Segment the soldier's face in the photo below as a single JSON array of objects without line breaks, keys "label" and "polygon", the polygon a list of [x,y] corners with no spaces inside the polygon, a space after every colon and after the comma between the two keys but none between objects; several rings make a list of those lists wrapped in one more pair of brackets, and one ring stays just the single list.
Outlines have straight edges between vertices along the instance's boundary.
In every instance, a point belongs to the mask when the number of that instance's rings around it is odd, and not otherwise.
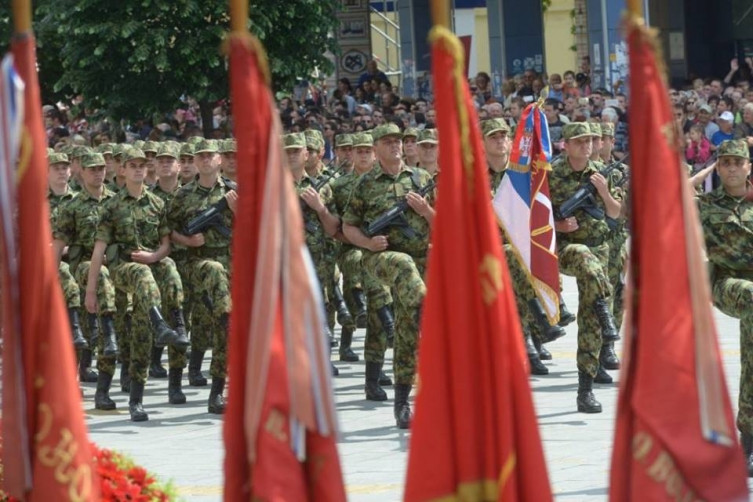
[{"label": "soldier's face", "polygon": [[117,163],[111,154],[103,154],[106,164],[106,170],[107,176],[114,175],[117,171]]},{"label": "soldier's face", "polygon": [[339,161],[349,164],[352,164],[354,159],[353,148],[350,146],[337,147],[335,151],[337,157]]},{"label": "soldier's face", "polygon": [[285,150],[287,156],[289,168],[293,171],[298,171],[302,170],[305,166],[307,162],[309,155],[309,151],[305,148],[289,148]]},{"label": "soldier's face", "polygon": [[222,161],[222,168],[223,172],[232,176],[236,174],[237,170],[236,157],[235,152],[226,152],[221,155]]},{"label": "soldier's face", "polygon": [[48,181],[50,185],[55,184],[60,184],[61,185],[67,183],[71,175],[70,170],[69,164],[65,163],[58,163],[49,165],[48,174]]},{"label": "soldier's face", "polygon": [[431,143],[423,143],[419,145],[418,144],[419,162],[422,165],[433,165],[437,162],[438,156],[438,145]]},{"label": "soldier's face", "polygon": [[410,136],[403,139],[403,143],[404,155],[412,157],[418,155],[417,146],[417,138]]},{"label": "soldier's face", "polygon": [[592,147],[592,155],[594,154],[598,155],[600,152],[603,145],[603,142],[601,137],[593,137],[592,142],[593,142]]},{"label": "soldier's face", "polygon": [[751,165],[749,160],[742,157],[732,156],[723,156],[718,158],[716,170],[725,189],[729,191],[745,187],[751,171]]},{"label": "soldier's face", "polygon": [[570,139],[565,141],[565,149],[567,152],[569,157],[576,161],[583,161],[591,157],[593,144],[592,140],[590,136],[585,136],[583,137]]},{"label": "soldier's face", "polygon": [[316,167],[320,160],[322,151],[317,149],[307,148],[308,156],[306,161],[306,165],[310,170]]},{"label": "soldier's face", "polygon": [[130,160],[125,163],[125,177],[127,182],[134,183],[143,183],[147,173],[147,168],[146,161],[142,159],[133,159],[135,160]]},{"label": "soldier's face", "polygon": [[194,163],[198,172],[201,175],[210,176],[219,172],[220,164],[220,157],[218,153],[214,152],[201,152],[194,155]]},{"label": "soldier's face", "polygon": [[503,157],[510,154],[511,140],[508,134],[504,131],[497,131],[485,137],[484,140],[485,149],[488,155],[495,157]]},{"label": "soldier's face", "polygon": [[95,189],[102,187],[105,179],[106,168],[103,164],[102,166],[94,166],[86,168],[81,168],[81,176],[83,180],[84,184]]},{"label": "soldier's face", "polygon": [[196,168],[194,164],[194,160],[193,156],[181,156],[180,161],[180,173],[181,179],[185,182],[189,181],[193,179],[197,173]]},{"label": "soldier's face", "polygon": [[602,138],[601,157],[606,160],[610,158],[615,142],[614,137],[607,136]]},{"label": "soldier's face", "polygon": [[179,170],[179,165],[177,159],[170,156],[165,155],[163,156],[157,157],[158,168],[157,172],[159,177],[163,177],[168,178],[172,177],[178,174]]},{"label": "soldier's face", "polygon": [[381,163],[386,164],[399,164],[402,159],[402,140],[399,136],[391,135],[379,139],[375,144],[375,151],[377,160]]},{"label": "soldier's face", "polygon": [[354,162],[355,168],[361,172],[365,171],[369,169],[373,166],[374,160],[374,151],[372,147],[364,146],[362,147],[356,147],[355,152],[355,158]]}]

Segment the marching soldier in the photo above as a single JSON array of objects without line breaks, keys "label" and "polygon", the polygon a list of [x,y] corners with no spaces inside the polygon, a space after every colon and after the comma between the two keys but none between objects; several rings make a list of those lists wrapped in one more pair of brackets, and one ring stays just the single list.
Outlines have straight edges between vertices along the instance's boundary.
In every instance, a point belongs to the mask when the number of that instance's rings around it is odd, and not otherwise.
[{"label": "marching soldier", "polygon": [[419,130],[413,127],[408,127],[403,134],[403,152],[405,164],[410,167],[417,167],[419,162],[417,141]]},{"label": "marching soldier", "polygon": [[340,175],[351,173],[353,169],[354,157],[353,139],[351,134],[343,133],[345,134],[338,134],[335,138],[335,156],[334,163],[335,169]]},{"label": "marching soldier", "polygon": [[180,183],[183,185],[187,184],[194,180],[195,176],[197,175],[197,171],[194,165],[194,146],[190,143],[182,143],[180,150]]},{"label": "marching soldier", "polygon": [[420,131],[417,138],[418,160],[418,166],[430,173],[435,179],[439,171],[438,160],[439,149],[438,146],[438,135],[436,129],[425,129]]},{"label": "marching soldier", "polygon": [[235,183],[237,183],[237,166],[236,159],[237,145],[235,139],[219,140],[219,152],[221,156],[221,168],[223,177],[230,180]]},{"label": "marching soldier", "polygon": [[146,163],[147,175],[145,183],[148,187],[153,187],[156,183],[158,178],[156,170],[157,168],[156,155],[159,150],[160,146],[159,142],[155,141],[145,141],[141,147],[141,148],[135,147],[140,150],[146,155]]}]

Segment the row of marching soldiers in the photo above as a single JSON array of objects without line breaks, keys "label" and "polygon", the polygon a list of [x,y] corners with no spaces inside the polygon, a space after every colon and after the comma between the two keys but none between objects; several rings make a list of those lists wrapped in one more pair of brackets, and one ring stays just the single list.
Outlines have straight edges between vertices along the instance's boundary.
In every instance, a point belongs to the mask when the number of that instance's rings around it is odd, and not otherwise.
[{"label": "row of marching soldiers", "polygon": [[[80,381],[96,382],[95,409],[112,410],[117,406],[110,396],[111,384],[119,361],[121,390],[129,395],[129,412],[132,421],[149,420],[142,403],[147,376],[168,378],[168,400],[173,405],[187,402],[182,387],[183,371],[188,366],[188,383],[195,387],[209,384],[201,371],[206,351],[211,350],[211,390],[207,406],[209,413],[223,414],[229,312],[230,232],[237,200],[235,188],[235,143],[231,140],[219,141],[193,138],[187,142],[142,142],[132,145],[104,144],[92,149],[81,145],[49,152],[49,193],[53,246],[79,360]],[[202,227],[187,234],[187,225],[199,214],[211,214]],[[168,363],[167,372],[160,363],[166,346]],[[96,372],[91,369],[92,353],[97,350]]]}]

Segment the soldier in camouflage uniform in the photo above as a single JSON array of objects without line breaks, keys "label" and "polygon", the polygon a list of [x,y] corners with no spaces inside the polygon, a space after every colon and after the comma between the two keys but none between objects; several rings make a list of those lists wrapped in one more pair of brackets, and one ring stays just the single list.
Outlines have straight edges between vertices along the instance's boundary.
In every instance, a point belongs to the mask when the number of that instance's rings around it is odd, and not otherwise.
[{"label": "soldier in camouflage uniform", "polygon": [[[296,191],[303,201],[301,205],[303,215],[306,243],[308,249],[311,256],[322,291],[323,299],[327,281],[331,279],[333,273],[327,262],[328,242],[338,231],[339,220],[332,214],[335,210],[331,188],[327,183],[318,190],[316,186],[318,182],[317,178],[312,178],[306,171],[307,156],[311,154],[307,139],[302,132],[283,135],[283,144],[293,178]],[[336,368],[332,366],[333,373],[337,374]]]},{"label": "soldier in camouflage uniform", "polygon": [[[132,295],[134,303],[130,345],[130,384],[129,411],[132,421],[145,421],[149,418],[143,407],[143,392],[151,356],[153,329],[157,346],[174,345],[176,349],[185,351],[189,343],[185,332],[182,308],[183,295],[181,282],[174,263],[169,257],[170,243],[164,202],[148,190],[145,184],[146,175],[145,154],[132,146],[123,152],[126,180],[126,187],[105,203],[105,209],[97,227],[96,238],[90,267],[85,301],[87,309],[92,313],[97,310],[96,291],[98,275],[106,254],[108,266],[114,286],[120,291]],[[168,398],[173,405],[186,401],[179,389],[172,388]],[[171,314],[174,330],[167,324],[162,315],[160,306]]]},{"label": "soldier in camouflage uniform", "polygon": [[[430,223],[433,213],[427,199],[415,193],[431,182],[431,176],[424,169],[407,167],[402,159],[402,135],[396,124],[384,124],[375,128],[372,133],[378,162],[371,171],[361,176],[351,195],[350,201],[342,217],[344,234],[351,243],[363,249],[364,273],[372,275],[377,281],[391,287],[395,298],[396,316],[394,367],[395,375],[395,391],[394,414],[398,428],[409,428],[412,416],[408,400],[414,380],[421,307],[426,290],[423,279],[429,242]],[[404,228],[388,227],[384,235],[367,236],[361,228],[375,220],[404,198],[410,207],[404,215],[413,232],[411,236]]]},{"label": "soldier in camouflage uniform", "polygon": [[[565,274],[575,276],[577,280],[579,295],[577,364],[579,373],[577,404],[578,411],[588,413],[599,413],[603,409],[592,393],[592,385],[599,368],[599,357],[602,341],[613,341],[620,338],[611,312],[612,287],[609,281],[609,227],[604,219],[596,219],[581,208],[574,215],[562,220],[555,220],[560,271]],[[573,122],[562,128],[567,156],[554,163],[550,177],[550,193],[553,207],[557,210],[562,204],[572,197],[582,184],[591,183],[596,189],[595,203],[608,217],[618,218],[621,207],[620,202],[613,195],[610,183],[598,171],[590,159],[592,152],[592,134],[587,123]]]},{"label": "soldier in camouflage uniform", "polygon": [[[529,275],[518,258],[514,247],[504,229],[500,228],[503,245],[512,281],[526,349],[530,364],[531,373],[535,375],[545,375],[549,373],[548,369],[541,361],[546,353],[541,342],[548,342],[564,336],[565,332],[560,326],[551,326],[545,312],[531,285]],[[481,123],[488,166],[488,172],[493,197],[502,181],[509,163],[512,144],[510,136],[511,132],[510,127],[503,118],[487,119]]]},{"label": "soldier in camouflage uniform", "polygon": [[[88,154],[83,157],[81,165],[82,190],[71,199],[62,203],[57,209],[53,229],[53,246],[58,264],[61,263],[64,249],[68,245],[68,257],[71,270],[81,291],[87,288],[90,265],[89,259],[94,247],[96,229],[104,210],[104,204],[115,195],[104,187],[105,171],[105,161],[101,154]],[[100,337],[100,324],[96,311],[88,313],[89,337],[89,346],[98,348],[97,367],[99,373],[96,377],[97,389],[95,396],[95,408],[105,410],[115,409],[115,404],[108,396],[115,367],[118,348],[114,322],[114,315],[116,311],[115,293],[107,267],[102,267],[99,272],[100,276],[96,290],[103,337]],[[88,381],[86,378],[92,355],[91,349],[82,349],[79,370],[81,381]]]},{"label": "soldier in camouflage uniform", "polygon": [[409,167],[417,167],[419,162],[417,141],[419,130],[413,127],[408,127],[403,134],[403,152],[405,164]]},{"label": "soldier in camouflage uniform", "polygon": [[697,199],[710,269],[710,277],[714,305],[727,315],[740,319],[740,349],[741,367],[737,425],[742,435],[741,442],[744,450],[749,476],[753,476],[753,308],[753,259],[750,251],[753,238],[753,203],[750,196],[753,187],[748,180],[751,172],[749,151],[745,140],[722,141],[718,149],[717,171],[722,185],[711,192],[700,195]]},{"label": "soldier in camouflage uniform", "polygon": [[[625,285],[625,270],[628,254],[627,242],[628,234],[625,215],[621,215],[617,220],[611,220],[611,235],[609,263],[609,279],[614,289],[613,312],[617,329],[621,328],[624,312],[624,304],[623,297]],[[602,138],[601,157],[604,164],[609,165],[616,161],[612,153],[615,142],[615,129],[614,124],[605,121],[601,126]],[[628,200],[629,178],[629,166],[621,162],[618,167],[611,172],[611,183],[622,201]],[[619,360],[614,349],[614,342],[607,342],[602,345],[600,356],[601,366],[609,370],[619,369]]]},{"label": "soldier in camouflage uniform", "polygon": [[70,148],[70,152],[67,153],[71,166],[71,177],[69,181],[69,184],[74,191],[80,191],[83,186],[81,171],[82,167],[82,157],[93,152],[91,148],[84,146],[78,145]]},{"label": "soldier in camouflage uniform", "polygon": [[419,132],[417,139],[418,156],[419,160],[418,166],[427,171],[436,179],[439,170],[438,159],[439,150],[438,143],[438,133],[436,129],[424,129]]},{"label": "soldier in camouflage uniform", "polygon": [[190,143],[182,143],[180,151],[180,182],[184,185],[189,183],[194,180],[195,176],[197,175],[197,171],[194,165],[194,146]]},{"label": "soldier in camouflage uniform", "polygon": [[[70,164],[66,154],[55,153],[52,149],[48,149],[48,201],[50,206],[51,226],[53,229],[58,206],[63,202],[71,200],[76,193],[67,185],[70,177]],[[66,261],[61,261],[58,270],[59,279],[68,312],[74,346],[76,350],[88,348],[88,344],[80,327],[79,310],[81,306],[79,286],[72,274],[69,265]]]},{"label": "soldier in camouflage uniform", "polygon": [[354,151],[352,134],[342,133],[344,134],[338,134],[335,138],[335,143],[334,147],[335,157],[333,164],[335,166],[335,170],[341,175],[347,174],[352,172],[354,163]]},{"label": "soldier in camouflage uniform", "polygon": [[143,152],[146,157],[146,162],[147,176],[145,182],[146,185],[151,188],[156,184],[158,178],[156,170],[157,168],[156,155],[160,148],[160,143],[156,141],[145,141],[139,149]]},{"label": "soldier in camouflage uniform", "polygon": [[[364,299],[363,286],[368,296],[366,311],[366,335],[364,357],[366,362],[365,375],[365,392],[367,400],[383,401],[388,398],[381,386],[393,384],[382,370],[387,343],[387,337],[379,317],[387,316],[392,319],[391,311],[385,314],[384,310],[389,309],[392,302],[390,290],[375,280],[372,276],[362,273],[362,259],[363,253],[361,249],[344,241],[338,263],[343,274],[345,291],[352,293],[346,296],[346,301],[350,300],[349,309],[354,312],[359,312]],[[336,212],[338,216],[344,214],[348,206],[353,189],[360,177],[372,169],[374,164],[373,139],[369,133],[357,133],[352,135],[352,141],[355,152],[353,171],[331,182]],[[390,323],[394,335],[394,319]]]},{"label": "soldier in camouflage uniform", "polygon": [[237,145],[235,139],[227,139],[219,141],[218,149],[222,159],[221,168],[223,177],[237,183],[237,166],[236,159]]},{"label": "soldier in camouflage uniform", "polygon": [[[237,195],[234,182],[220,177],[220,157],[216,142],[212,140],[198,139],[194,148],[194,159],[198,174],[195,180],[182,187],[171,201],[168,210],[168,221],[173,243],[186,247],[186,286],[192,300],[192,348],[189,363],[189,374],[193,371],[201,376],[200,369],[205,351],[212,347],[212,357],[210,368],[212,383],[208,404],[208,413],[223,414],[225,409],[224,392],[227,367],[227,345],[228,323],[231,309],[230,288],[230,235],[225,235],[232,227],[237,200]],[[221,213],[222,227],[213,226],[193,235],[185,235],[185,228],[192,219],[215,204],[220,203],[224,200],[227,204]]]}]

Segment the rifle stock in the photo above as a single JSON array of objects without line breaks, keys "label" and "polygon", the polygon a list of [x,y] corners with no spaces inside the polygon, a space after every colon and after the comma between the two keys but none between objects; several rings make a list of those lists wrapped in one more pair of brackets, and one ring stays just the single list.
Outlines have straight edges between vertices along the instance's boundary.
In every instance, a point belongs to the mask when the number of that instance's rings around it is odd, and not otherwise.
[{"label": "rifle stock", "polygon": [[[408,207],[407,201],[404,198],[382,214],[372,222],[367,225],[364,232],[367,237],[372,237],[381,233],[390,226],[399,227],[408,238],[415,238],[416,234],[409,224],[404,214]],[[427,195],[437,184],[433,179],[417,192],[422,198]]]}]

